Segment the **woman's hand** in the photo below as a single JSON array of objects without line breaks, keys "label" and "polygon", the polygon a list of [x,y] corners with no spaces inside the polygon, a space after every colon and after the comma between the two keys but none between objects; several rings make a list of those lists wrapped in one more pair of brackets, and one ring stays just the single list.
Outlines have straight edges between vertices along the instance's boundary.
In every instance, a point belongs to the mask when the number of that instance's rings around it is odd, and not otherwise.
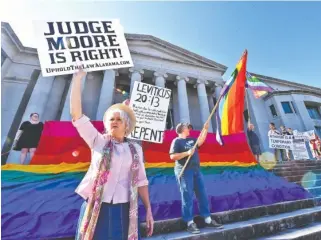
[{"label": "woman's hand", "polygon": [[127,98],[124,102],[123,100],[123,104],[127,105],[128,107],[130,103],[130,102],[129,98],[128,100]]},{"label": "woman's hand", "polygon": [[153,232],[154,224],[154,220],[153,218],[151,209],[149,209],[151,208],[147,209],[146,215],[146,219],[147,235],[148,237],[152,236]]},{"label": "woman's hand", "polygon": [[70,104],[70,113],[74,121],[79,119],[82,115],[81,97],[82,91],[82,80],[86,73],[83,69],[80,68],[74,75],[73,78],[71,85]]},{"label": "woman's hand", "polygon": [[81,68],[80,67],[78,71],[74,73],[74,78],[77,79],[82,79],[86,74],[86,72]]}]

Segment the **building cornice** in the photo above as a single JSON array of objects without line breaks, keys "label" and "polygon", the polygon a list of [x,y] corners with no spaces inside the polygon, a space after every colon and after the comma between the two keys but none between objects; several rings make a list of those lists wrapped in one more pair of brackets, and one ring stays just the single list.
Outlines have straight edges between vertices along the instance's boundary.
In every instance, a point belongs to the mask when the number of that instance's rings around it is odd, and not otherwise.
[{"label": "building cornice", "polygon": [[264,82],[268,83],[272,83],[285,85],[291,87],[297,87],[302,88],[305,90],[315,92],[321,92],[321,88],[314,87],[307,85],[299,83],[291,82],[286,80],[280,79],[275,78],[262,75],[254,73],[251,72],[250,74],[257,77],[258,78]]},{"label": "building cornice", "polygon": [[227,67],[223,65],[211,60],[192,52],[173,44],[151,35],[138,34],[134,34],[126,33],[125,36],[127,40],[134,40],[147,41],[155,43],[161,45],[162,47],[170,49],[172,51],[174,51],[199,61],[203,63],[208,65],[210,67],[215,68],[219,71],[223,73],[227,70]]},{"label": "building cornice", "polygon": [[19,51],[24,53],[33,54],[37,55],[37,49],[29,47],[27,47],[23,46],[21,42],[11,27],[9,23],[3,22],[2,21],[1,26],[2,31],[6,31],[7,34],[15,45]]},{"label": "building cornice", "polygon": [[321,91],[317,91],[303,90],[289,90],[287,91],[275,91],[270,93],[263,97],[264,100],[267,100],[275,96],[286,95],[294,94],[305,95],[315,96],[321,98]]},{"label": "building cornice", "polygon": [[198,67],[210,70],[213,70],[221,72],[221,71],[214,67],[209,66],[207,65],[203,65],[191,62],[185,61],[187,62],[183,61],[176,60],[165,58],[158,56],[148,54],[135,51],[136,50],[130,50],[131,53],[152,58],[170,62],[182,64]]}]

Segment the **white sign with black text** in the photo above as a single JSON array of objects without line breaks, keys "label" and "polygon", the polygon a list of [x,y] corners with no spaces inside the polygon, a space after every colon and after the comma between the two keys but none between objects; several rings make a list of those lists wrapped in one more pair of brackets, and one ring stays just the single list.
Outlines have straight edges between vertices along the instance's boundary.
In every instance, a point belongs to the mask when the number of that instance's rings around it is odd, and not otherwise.
[{"label": "white sign with black text", "polygon": [[76,72],[78,68],[82,68],[87,72],[109,69],[132,67],[133,63],[130,54],[124,34],[123,28],[118,20],[82,20],[80,21],[35,21],[34,26],[36,37],[38,54],[43,76],[52,76],[70,74]]},{"label": "white sign with black text", "polygon": [[270,148],[279,149],[285,149],[292,150],[293,148],[293,136],[291,135],[270,135],[269,138],[269,146]]},{"label": "white sign with black text", "polygon": [[171,90],[169,89],[156,86],[136,81],[134,84],[132,92],[130,101],[130,105],[134,111],[137,120],[135,129],[131,133],[130,138],[140,140],[151,142],[159,143],[163,143],[163,136],[166,125],[167,114],[171,96]]},{"label": "white sign with black text", "polygon": [[295,131],[294,129],[293,134],[296,140],[297,139],[304,139],[305,141],[309,141],[313,139],[315,139],[315,134],[314,130],[312,130],[304,132],[300,132],[296,130]]},{"label": "white sign with black text", "polygon": [[305,140],[303,139],[293,139],[293,148],[292,153],[295,160],[309,159],[309,155],[306,147]]}]

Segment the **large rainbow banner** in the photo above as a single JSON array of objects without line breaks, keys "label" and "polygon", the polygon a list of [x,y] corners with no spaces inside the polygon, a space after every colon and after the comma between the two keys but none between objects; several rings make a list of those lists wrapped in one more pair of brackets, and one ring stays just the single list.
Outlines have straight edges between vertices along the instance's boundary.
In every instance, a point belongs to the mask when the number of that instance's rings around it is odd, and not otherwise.
[{"label": "large rainbow banner", "polygon": [[[74,191],[84,175],[89,165],[90,157],[90,150],[70,122],[46,122],[39,146],[31,165],[6,165],[2,167],[2,239],[33,239],[54,239],[74,236],[80,207],[83,201]],[[215,134],[208,134],[207,140],[200,150],[201,165],[212,213],[241,208],[245,208],[286,201],[306,198],[310,196],[302,187],[278,177],[259,166],[249,150],[245,134],[240,133],[227,136],[223,136],[224,146],[220,146],[215,139]],[[149,181],[150,199],[155,220],[167,219],[181,217],[181,198],[174,174],[173,163],[168,154],[171,142],[176,136],[175,131],[166,131],[163,144],[143,143],[146,169]],[[140,205],[139,218],[144,221],[145,211],[141,202]],[[104,128],[101,122],[93,122],[94,126],[100,131]],[[196,215],[199,211],[196,200],[194,202]],[[200,132],[194,131],[191,136],[197,137]]]}]

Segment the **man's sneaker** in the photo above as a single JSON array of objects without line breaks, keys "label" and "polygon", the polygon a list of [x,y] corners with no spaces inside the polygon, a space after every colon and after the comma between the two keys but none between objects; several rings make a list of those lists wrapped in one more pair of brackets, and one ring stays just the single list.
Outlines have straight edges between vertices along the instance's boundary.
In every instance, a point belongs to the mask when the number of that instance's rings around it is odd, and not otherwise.
[{"label": "man's sneaker", "polygon": [[200,231],[197,227],[197,226],[194,222],[192,223],[189,225],[188,224],[187,231],[193,234],[197,234],[201,232]]},{"label": "man's sneaker", "polygon": [[210,227],[220,229],[224,228],[224,226],[223,225],[218,223],[214,220],[212,220],[210,224],[209,222],[209,224],[205,222],[205,227]]}]

